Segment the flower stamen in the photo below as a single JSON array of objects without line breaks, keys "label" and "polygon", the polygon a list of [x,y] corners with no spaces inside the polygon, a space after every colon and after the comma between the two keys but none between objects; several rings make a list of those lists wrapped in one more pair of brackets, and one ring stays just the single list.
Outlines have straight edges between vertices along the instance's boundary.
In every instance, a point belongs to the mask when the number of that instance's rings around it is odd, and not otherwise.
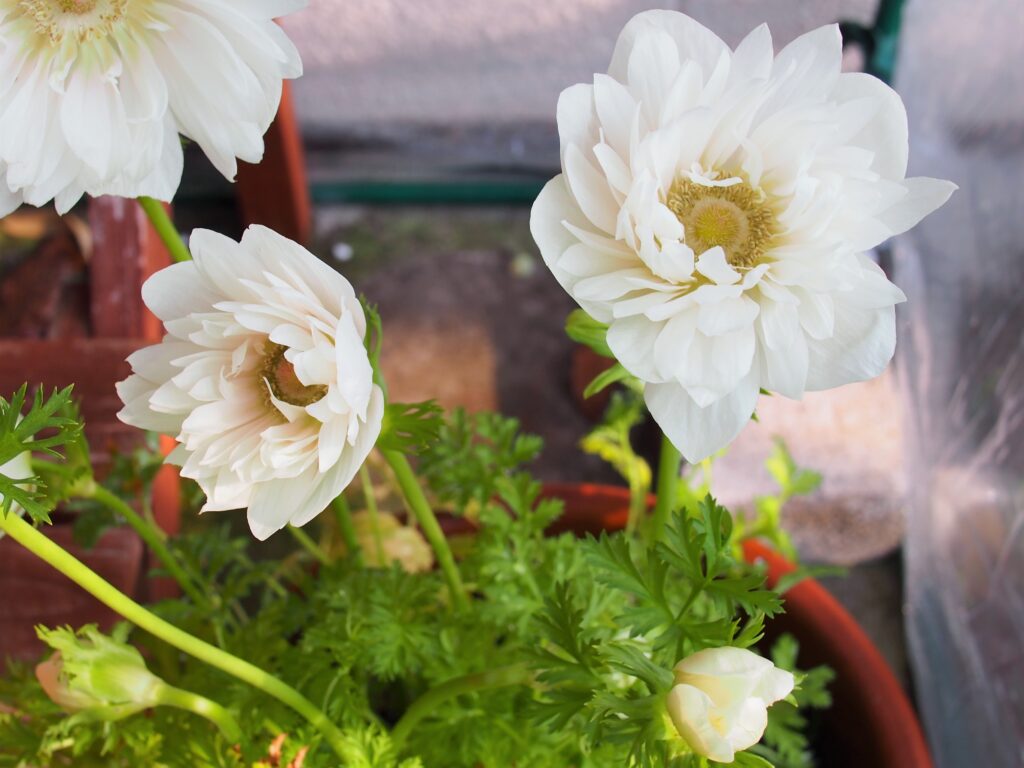
[{"label": "flower stamen", "polygon": [[305,385],[299,379],[292,363],[285,358],[286,346],[269,342],[264,353],[264,361],[259,373],[259,381],[266,381],[275,397],[288,404],[300,407],[308,406],[322,399],[327,393],[328,389],[327,385]]},{"label": "flower stamen", "polygon": [[37,31],[55,45],[60,43],[66,36],[71,35],[80,43],[110,34],[114,28],[127,14],[128,0],[21,0],[20,5],[26,15],[33,20]]},{"label": "flower stamen", "polygon": [[735,268],[752,268],[763,261],[777,229],[774,213],[763,199],[763,194],[745,182],[728,185],[703,185],[686,178],[679,178],[670,189],[665,203],[683,225],[685,242],[698,255],[718,245],[724,250],[728,262]]}]

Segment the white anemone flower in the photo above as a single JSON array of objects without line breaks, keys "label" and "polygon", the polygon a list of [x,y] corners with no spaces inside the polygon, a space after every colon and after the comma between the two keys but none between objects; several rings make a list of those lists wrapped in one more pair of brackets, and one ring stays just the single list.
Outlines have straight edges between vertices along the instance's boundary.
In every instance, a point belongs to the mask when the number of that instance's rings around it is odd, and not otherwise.
[{"label": "white anemone flower", "polygon": [[801,36],[775,56],[768,27],[755,28],[734,51],[703,26],[681,13],[651,10],[630,20],[618,40],[608,74],[562,92],[557,111],[563,173],[548,183],[532,208],[531,229],[549,269],[584,310],[609,327],[607,342],[622,365],[645,383],[645,400],[656,422],[689,461],[699,461],[727,445],[751,417],[761,387],[791,398],[877,376],[893,356],[895,341],[895,304],[906,299],[864,252],[913,226],[947,199],[955,185],[930,178],[906,178],[908,136],[905,109],[896,92],[866,73],[841,73],[841,39],[837,26],[827,26]]},{"label": "white anemone flower", "polygon": [[264,227],[251,226],[239,243],[210,231],[196,229],[190,240],[194,261],[173,265],[153,275],[143,286],[143,301],[166,326],[162,343],[139,350],[128,359],[134,374],[116,388],[125,405],[118,417],[130,425],[175,436],[179,444],[168,460],[181,466],[182,475],[197,481],[208,497],[202,511],[247,508],[250,529],[261,541],[287,524],[302,526],[321,512],[351,480],[374,445],[381,430],[384,404],[364,343],[367,330],[365,314],[349,282],[302,247]]},{"label": "white anemone flower", "polygon": [[752,746],[761,739],[767,726],[767,710],[773,704],[786,697],[793,691],[795,680],[791,673],[775,667],[772,662],[748,650],[734,647],[717,647],[697,652],[679,662],[674,669],[675,684],[668,694],[666,705],[668,713],[678,732],[696,753],[722,763],[732,763],[736,753]]},{"label": "white anemone flower", "polygon": [[263,156],[263,136],[278,110],[283,79],[301,75],[301,61],[293,44],[272,19],[303,7],[307,0],[0,0],[0,216],[9,212],[23,201],[40,207],[52,199],[63,214],[83,195],[151,196],[169,202],[178,187],[183,167],[180,133],[197,143],[221,173],[233,180],[239,159],[255,163]]}]

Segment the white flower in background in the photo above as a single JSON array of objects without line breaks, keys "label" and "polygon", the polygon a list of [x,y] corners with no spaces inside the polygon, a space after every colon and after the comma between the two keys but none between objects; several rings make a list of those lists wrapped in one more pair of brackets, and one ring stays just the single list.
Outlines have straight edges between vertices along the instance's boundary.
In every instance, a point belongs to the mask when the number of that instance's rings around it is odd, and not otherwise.
[{"label": "white flower in background", "polygon": [[791,398],[879,375],[893,355],[895,340],[894,305],[906,297],[863,252],[908,229],[947,200],[955,185],[928,178],[905,179],[908,137],[905,110],[896,92],[865,73],[840,73],[841,38],[834,25],[801,36],[775,56],[768,28],[759,26],[733,52],[711,32],[684,14],[652,10],[630,20],[617,42],[609,73],[563,91],[557,107],[563,173],[547,184],[532,210],[531,229],[547,265],[562,285],[592,317],[609,325],[608,345],[625,368],[644,382],[647,407],[672,442],[694,463],[726,445],[750,418],[761,387]]},{"label": "white flower in background", "polygon": [[421,532],[416,528],[401,523],[395,516],[388,513],[379,513],[375,516],[363,509],[352,514],[352,522],[364,563],[369,567],[376,568],[387,567],[396,562],[407,572],[412,573],[429,571],[434,565],[433,551]]},{"label": "white flower in background", "polygon": [[667,707],[670,717],[679,733],[696,753],[722,763],[733,763],[735,753],[751,747],[761,739],[767,726],[767,707],[791,694],[795,682],[792,673],[777,668],[768,660],[748,650],[732,647],[718,647],[700,651],[679,662],[674,669],[675,685],[668,694]]},{"label": "white flower in background", "polygon": [[182,475],[197,481],[208,497],[203,511],[247,508],[252,534],[262,540],[289,523],[300,527],[313,518],[349,483],[376,442],[382,426],[384,402],[364,346],[367,319],[350,283],[299,245],[263,227],[250,226],[239,243],[210,231],[196,229],[190,240],[194,261],[177,264],[158,272],[143,285],[144,303],[162,320],[168,333],[160,344],[145,348],[128,358],[134,374],[117,387],[125,406],[118,416],[127,424],[176,436],[180,444],[168,460],[182,466]]},{"label": "white flower in background", "polygon": [[303,69],[296,48],[272,19],[304,7],[305,0],[0,0],[0,216],[12,211],[21,201],[40,206],[55,198],[58,211],[64,213],[83,195],[151,196],[169,202],[178,187],[182,170],[181,133],[198,144],[221,173],[233,180],[237,158],[257,163],[263,155],[263,136],[278,109],[283,78],[297,78]]},{"label": "white flower in background", "polygon": [[[34,475],[31,463],[31,453],[26,451],[0,466],[0,474],[11,480],[23,480],[31,478]],[[11,510],[13,514],[20,514],[22,510],[19,504],[12,501]],[[0,514],[2,514],[4,496],[0,492]],[[15,483],[16,487],[21,487],[22,484]],[[4,535],[0,532],[0,539]]]}]

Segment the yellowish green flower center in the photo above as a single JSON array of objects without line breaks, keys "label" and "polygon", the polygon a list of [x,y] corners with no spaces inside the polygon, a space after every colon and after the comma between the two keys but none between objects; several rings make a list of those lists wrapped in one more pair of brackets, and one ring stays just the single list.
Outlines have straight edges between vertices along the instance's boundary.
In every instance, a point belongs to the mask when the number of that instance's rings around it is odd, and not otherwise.
[{"label": "yellowish green flower center", "polygon": [[56,0],[57,5],[66,13],[81,14],[89,13],[95,8],[97,0]]},{"label": "yellowish green flower center", "polygon": [[722,248],[730,265],[736,268],[752,268],[763,261],[777,230],[775,215],[764,199],[763,193],[743,181],[727,186],[710,186],[697,183],[687,178],[679,178],[670,189],[665,203],[683,225],[685,242],[698,255],[716,246]]},{"label": "yellowish green flower center", "polygon": [[34,21],[37,32],[55,45],[60,43],[69,35],[80,43],[110,34],[117,23],[124,19],[127,13],[129,0],[20,0],[20,5],[26,15]]},{"label": "yellowish green flower center", "polygon": [[261,380],[266,381],[276,398],[291,405],[303,407],[313,404],[325,396],[328,388],[324,385],[304,385],[299,379],[292,364],[285,357],[286,346],[268,342],[264,355],[264,361],[260,373]]}]

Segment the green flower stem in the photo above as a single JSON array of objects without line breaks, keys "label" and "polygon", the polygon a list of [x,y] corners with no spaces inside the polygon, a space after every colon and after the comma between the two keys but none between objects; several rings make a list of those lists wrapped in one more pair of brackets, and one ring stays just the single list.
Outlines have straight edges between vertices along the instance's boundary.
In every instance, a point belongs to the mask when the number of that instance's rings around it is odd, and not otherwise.
[{"label": "green flower stem", "polygon": [[137,513],[129,504],[101,485],[94,482],[88,490],[83,491],[82,496],[96,501],[122,517],[131,526],[192,601],[199,606],[210,607],[210,601],[196,586],[166,545],[164,534],[150,522]]},{"label": "green flower stem", "polygon": [[434,711],[440,703],[457,696],[481,690],[527,684],[532,680],[532,674],[526,664],[516,664],[452,679],[444,682],[430,689],[413,702],[393,728],[391,735],[395,748],[400,751],[404,742],[415,726]]},{"label": "green flower stem", "polygon": [[629,514],[627,520],[626,530],[627,534],[631,534],[635,532],[639,524],[647,511],[648,507],[649,483],[637,482],[631,478],[629,482],[630,494],[630,501]]},{"label": "green flower stem", "polygon": [[306,533],[300,528],[288,524],[287,528],[289,532],[302,548],[316,560],[323,565],[330,565],[331,559],[323,549]]},{"label": "green flower stem", "polygon": [[327,717],[324,713],[295,689],[263,670],[183,631],[153,614],[118,590],[82,563],[16,515],[0,515],[0,528],[23,546],[69,578],[110,608],[145,631],[203,662],[237,678],[291,707],[320,731],[337,755],[343,759],[347,749],[345,736]]},{"label": "green flower stem", "polygon": [[372,479],[365,463],[359,468],[359,475],[363,490],[368,513],[376,552],[377,562],[380,567],[387,567],[387,559],[380,524],[379,512]]},{"label": "green flower stem", "polygon": [[381,453],[393,470],[403,493],[426,538],[432,547],[438,562],[447,581],[453,602],[458,609],[463,610],[469,608],[469,599],[447,540],[405,456],[397,451],[384,449]]},{"label": "green flower stem", "polygon": [[164,204],[152,198],[143,196],[136,199],[146,214],[154,228],[175,262],[181,262],[190,261],[192,257],[169,215]]},{"label": "green flower stem", "polygon": [[655,541],[659,539],[672,511],[677,503],[682,455],[667,437],[663,435],[657,477],[657,497],[652,526],[652,537]]},{"label": "green flower stem", "polygon": [[215,724],[229,743],[236,744],[241,741],[242,733],[237,721],[231,713],[219,704],[198,694],[187,691],[168,685],[164,685],[158,690],[156,698],[160,705],[173,707],[191,712],[204,718]]},{"label": "green flower stem", "polygon": [[333,500],[331,505],[343,540],[349,557],[360,558],[360,547],[352,520],[350,507],[344,496],[340,495]]}]

